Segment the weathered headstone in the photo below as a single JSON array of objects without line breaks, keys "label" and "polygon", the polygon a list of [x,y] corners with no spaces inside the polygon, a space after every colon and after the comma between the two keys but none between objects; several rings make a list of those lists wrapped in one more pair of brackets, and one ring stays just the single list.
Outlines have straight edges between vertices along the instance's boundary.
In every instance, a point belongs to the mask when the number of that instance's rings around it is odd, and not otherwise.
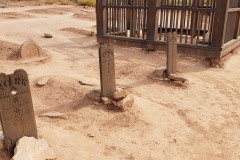
[{"label": "weathered headstone", "polygon": [[100,70],[101,88],[101,96],[103,97],[107,97],[111,99],[113,95],[116,90],[115,73],[115,69],[114,54],[114,50],[112,44],[111,46],[102,45],[99,49],[99,58]]},{"label": "weathered headstone", "polygon": [[167,73],[168,75],[174,73],[178,72],[177,71],[177,33],[175,32],[171,33],[170,31],[167,36]]},{"label": "weathered headstone", "polygon": [[42,49],[36,42],[31,39],[29,39],[23,43],[20,48],[18,52],[18,57],[22,59],[27,59],[40,57],[45,56],[45,55]]},{"label": "weathered headstone", "polygon": [[10,156],[12,156],[14,152],[14,148],[17,141],[24,136],[33,137],[37,138],[38,137],[37,133],[37,129],[35,119],[32,100],[29,83],[27,72],[23,70],[16,70],[13,74],[7,75],[3,73],[0,74],[0,118],[4,136],[6,146],[9,152]]}]

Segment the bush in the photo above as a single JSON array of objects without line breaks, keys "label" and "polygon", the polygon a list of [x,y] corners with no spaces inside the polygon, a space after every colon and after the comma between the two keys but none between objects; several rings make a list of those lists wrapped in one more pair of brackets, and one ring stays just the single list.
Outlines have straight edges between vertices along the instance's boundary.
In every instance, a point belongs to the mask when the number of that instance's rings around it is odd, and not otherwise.
[{"label": "bush", "polygon": [[52,4],[56,3],[56,0],[46,0],[45,3],[46,4]]},{"label": "bush", "polygon": [[92,7],[96,6],[96,0],[77,0],[78,5],[90,6],[94,6]]}]

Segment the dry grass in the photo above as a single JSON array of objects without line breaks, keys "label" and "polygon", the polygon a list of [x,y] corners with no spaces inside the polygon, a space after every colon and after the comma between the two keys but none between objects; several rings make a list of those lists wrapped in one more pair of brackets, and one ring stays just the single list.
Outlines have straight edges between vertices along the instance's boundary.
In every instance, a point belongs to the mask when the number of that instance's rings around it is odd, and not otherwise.
[{"label": "dry grass", "polygon": [[77,2],[79,5],[90,6],[94,6],[92,7],[96,6],[96,0],[77,0]]}]

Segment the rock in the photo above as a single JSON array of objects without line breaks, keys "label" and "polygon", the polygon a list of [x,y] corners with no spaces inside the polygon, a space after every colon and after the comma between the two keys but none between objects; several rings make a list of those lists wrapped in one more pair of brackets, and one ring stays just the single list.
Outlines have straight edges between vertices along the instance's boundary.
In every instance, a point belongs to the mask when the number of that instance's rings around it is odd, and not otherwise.
[{"label": "rock", "polygon": [[50,35],[52,34],[44,33],[44,36],[47,38],[52,38],[54,36]]},{"label": "rock", "polygon": [[4,136],[2,131],[0,131],[0,150],[5,150],[6,149],[4,140]]},{"label": "rock", "polygon": [[83,82],[83,81],[80,80],[78,81],[81,85],[94,86],[93,84]]},{"label": "rock", "polygon": [[37,81],[37,85],[41,87],[44,86],[48,83],[49,79],[50,78],[46,76],[44,77],[43,77],[39,80]]},{"label": "rock", "polygon": [[188,83],[186,82],[178,81],[174,81],[174,84],[179,87],[187,88],[188,87]]},{"label": "rock", "polygon": [[12,159],[10,160],[55,160],[57,159],[56,155],[52,149],[48,146],[47,142],[43,139],[36,139],[32,137],[23,137],[16,143],[16,147],[14,151],[14,155]]},{"label": "rock", "polygon": [[118,89],[115,93],[114,91],[113,98],[113,99],[119,101],[117,100],[121,100],[126,97],[127,97],[127,92],[126,91],[121,89],[122,90]]},{"label": "rock", "polygon": [[66,114],[55,111],[51,111],[53,112],[48,112],[40,115],[40,117],[44,117],[57,118],[68,119],[68,115]]},{"label": "rock", "polygon": [[100,89],[96,89],[91,91],[86,95],[89,95],[87,96],[93,100],[100,102],[101,100],[101,90]]},{"label": "rock", "polygon": [[111,100],[110,99],[106,97],[103,97],[101,98],[104,105],[110,105],[111,104]]},{"label": "rock", "polygon": [[156,69],[155,70],[153,73],[155,76],[160,77],[161,77],[161,78],[166,76],[167,72],[167,67],[160,67]]},{"label": "rock", "polygon": [[20,57],[22,59],[28,59],[32,58],[41,57],[45,56],[45,55],[42,49],[36,42],[31,39],[29,39],[23,43],[20,48],[18,52],[18,57]]},{"label": "rock", "polygon": [[127,97],[117,102],[117,107],[122,108],[120,109],[124,110],[133,106],[134,104],[134,98],[133,97],[128,95]]},{"label": "rock", "polygon": [[168,76],[168,80],[169,79],[173,81],[179,81],[183,83],[184,83],[188,80],[184,78],[183,78],[176,74],[171,74]]}]

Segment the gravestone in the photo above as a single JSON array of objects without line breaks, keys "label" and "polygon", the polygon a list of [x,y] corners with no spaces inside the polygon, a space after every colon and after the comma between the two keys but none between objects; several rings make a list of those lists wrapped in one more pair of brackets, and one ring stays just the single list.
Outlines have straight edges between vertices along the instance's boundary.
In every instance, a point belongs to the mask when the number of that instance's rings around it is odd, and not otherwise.
[{"label": "gravestone", "polygon": [[168,74],[173,74],[177,72],[177,55],[178,57],[177,52],[177,33],[175,32],[171,33],[170,31],[167,36],[167,74],[170,75]]},{"label": "gravestone", "polygon": [[15,146],[17,141],[24,136],[33,137],[38,138],[34,112],[30,89],[28,77],[26,71],[22,70],[16,70],[13,74],[7,75],[3,73],[0,74],[0,116],[1,124],[3,131],[5,142],[7,148],[10,156],[13,156]]},{"label": "gravestone", "polygon": [[116,90],[115,73],[115,69],[114,54],[114,50],[112,45],[109,46],[103,45],[99,47],[99,58],[100,70],[101,88],[101,96],[104,97],[112,98],[113,94]]},{"label": "gravestone", "polygon": [[18,52],[18,57],[22,59],[27,59],[41,57],[45,56],[45,55],[42,49],[34,40],[30,39],[29,39],[23,43],[20,48]]}]

